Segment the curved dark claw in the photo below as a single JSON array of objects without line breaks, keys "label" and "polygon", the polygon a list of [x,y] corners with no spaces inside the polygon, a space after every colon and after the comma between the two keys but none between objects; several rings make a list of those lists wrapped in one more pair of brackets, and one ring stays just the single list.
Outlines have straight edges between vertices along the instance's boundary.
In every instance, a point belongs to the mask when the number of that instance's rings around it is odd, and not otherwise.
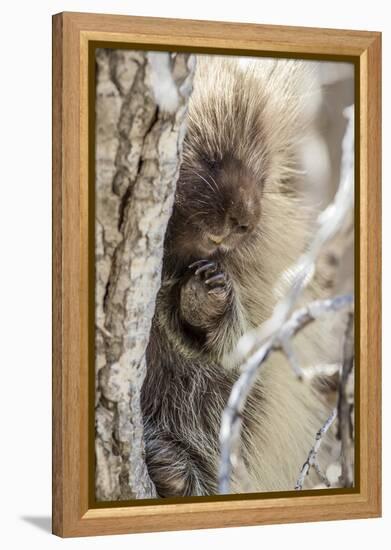
[{"label": "curved dark claw", "polygon": [[217,283],[221,283],[223,286],[225,283],[225,277],[223,273],[219,273],[219,274],[213,276],[205,280],[205,284],[209,285],[212,284]]},{"label": "curved dark claw", "polygon": [[198,275],[211,269],[216,267],[214,262],[208,262],[200,267],[195,271],[195,275]]},{"label": "curved dark claw", "polygon": [[200,266],[206,263],[208,263],[211,261],[207,259],[200,259],[202,260],[198,260],[189,265],[188,268],[191,269],[195,267]]},{"label": "curved dark claw", "polygon": [[225,286],[227,282],[225,274],[222,272],[218,272],[218,266],[216,262],[212,260],[208,259],[200,259],[188,266],[190,270],[191,269],[196,268],[195,272],[195,276],[199,276],[208,289],[208,294],[215,294],[219,290],[221,291]]}]

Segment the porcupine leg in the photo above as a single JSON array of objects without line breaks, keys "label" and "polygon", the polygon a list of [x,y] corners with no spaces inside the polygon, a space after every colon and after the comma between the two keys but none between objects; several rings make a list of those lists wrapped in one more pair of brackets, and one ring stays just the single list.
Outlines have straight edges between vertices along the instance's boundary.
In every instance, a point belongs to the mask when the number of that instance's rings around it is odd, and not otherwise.
[{"label": "porcupine leg", "polygon": [[193,273],[181,289],[180,306],[180,313],[182,318],[190,325],[198,329],[210,330],[212,326],[216,324],[216,321],[224,315],[232,299],[232,292],[231,285],[226,274],[222,270],[220,266],[215,262],[211,260],[198,260],[190,265],[189,268]]}]

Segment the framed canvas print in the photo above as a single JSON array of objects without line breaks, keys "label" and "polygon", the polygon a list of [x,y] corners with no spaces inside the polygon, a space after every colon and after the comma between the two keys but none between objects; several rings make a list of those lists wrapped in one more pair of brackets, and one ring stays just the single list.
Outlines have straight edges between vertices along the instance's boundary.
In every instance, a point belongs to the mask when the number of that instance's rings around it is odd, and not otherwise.
[{"label": "framed canvas print", "polygon": [[53,17],[53,532],[60,537],[370,517],[381,514],[380,363],[380,108],[381,40],[380,33],[72,13],[62,13]]}]

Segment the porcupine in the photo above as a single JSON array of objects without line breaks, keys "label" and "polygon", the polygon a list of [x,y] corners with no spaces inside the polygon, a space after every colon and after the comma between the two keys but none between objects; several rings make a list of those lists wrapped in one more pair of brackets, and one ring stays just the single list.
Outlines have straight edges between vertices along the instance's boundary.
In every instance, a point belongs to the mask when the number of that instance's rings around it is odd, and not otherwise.
[{"label": "porcupine", "polygon": [[[188,114],[188,124],[173,210],[165,237],[162,283],[158,294],[147,354],[147,374],[142,390],[141,401],[144,418],[147,467],[161,497],[216,494],[219,453],[218,437],[222,412],[238,374],[238,365],[232,361],[232,351],[239,337],[247,330],[260,324],[270,315],[278,297],[275,291],[276,282],[302,252],[310,222],[299,191],[301,165],[298,151],[314,113],[308,105],[319,92],[314,74],[304,61],[276,59],[244,60],[211,56],[199,56]],[[242,452],[251,492],[291,490],[325,415],[318,396],[306,385],[297,380],[282,354],[273,354],[250,395],[244,411],[242,439]],[[320,352],[319,342],[303,335],[301,339],[301,356]],[[233,478],[232,491],[242,492],[241,480]]]}]

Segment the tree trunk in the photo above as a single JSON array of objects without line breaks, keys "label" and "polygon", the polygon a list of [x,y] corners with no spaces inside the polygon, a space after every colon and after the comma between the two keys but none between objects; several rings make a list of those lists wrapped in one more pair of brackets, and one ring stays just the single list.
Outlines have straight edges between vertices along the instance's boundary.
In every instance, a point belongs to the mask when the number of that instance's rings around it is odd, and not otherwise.
[{"label": "tree trunk", "polygon": [[140,391],[145,375],[145,355],[156,297],[160,285],[164,235],[171,212],[179,169],[182,143],[185,131],[185,116],[192,85],[194,58],[186,54],[152,53],[137,51],[98,49],[97,53],[96,112],[96,209],[95,243],[96,283],[95,289],[96,344],[96,500],[119,500],[154,497],[156,493],[147,471],[144,458],[143,425],[140,407]]}]

